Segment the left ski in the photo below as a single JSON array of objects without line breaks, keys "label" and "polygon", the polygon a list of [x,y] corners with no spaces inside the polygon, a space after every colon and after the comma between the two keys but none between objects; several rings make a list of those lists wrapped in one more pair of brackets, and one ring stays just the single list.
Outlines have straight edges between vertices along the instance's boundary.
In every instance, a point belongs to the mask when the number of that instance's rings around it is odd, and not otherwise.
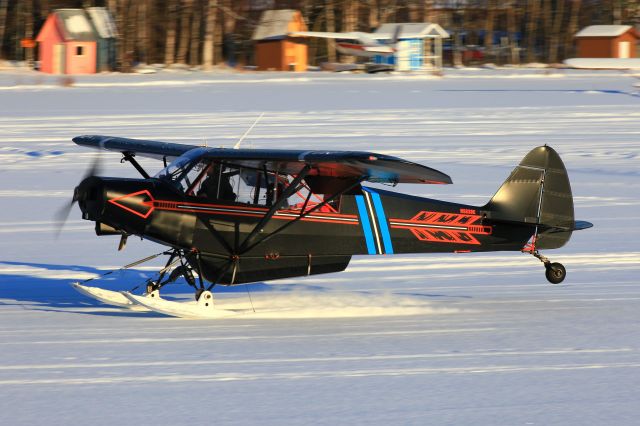
[{"label": "left ski", "polygon": [[73,288],[79,292],[87,296],[106,304],[122,308],[138,311],[145,312],[150,310],[139,304],[133,303],[119,292],[112,291],[96,287],[85,286],[78,283],[72,283]]},{"label": "left ski", "polygon": [[227,310],[215,308],[213,302],[213,296],[210,291],[203,292],[198,301],[186,302],[174,302],[159,298],[148,298],[132,294],[128,292],[120,293],[131,302],[153,311],[167,315],[181,318],[200,319],[211,319],[224,318],[237,315],[243,313],[244,311]]}]

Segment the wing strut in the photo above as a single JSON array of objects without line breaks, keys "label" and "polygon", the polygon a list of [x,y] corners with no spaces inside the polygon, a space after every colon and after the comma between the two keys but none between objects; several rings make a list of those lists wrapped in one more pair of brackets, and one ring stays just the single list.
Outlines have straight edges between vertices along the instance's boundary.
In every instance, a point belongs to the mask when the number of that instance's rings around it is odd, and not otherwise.
[{"label": "wing strut", "polygon": [[135,159],[135,153],[129,152],[123,152],[123,157],[121,161],[122,162],[127,161],[131,163],[136,169],[145,179],[149,179],[151,177],[150,176]]},{"label": "wing strut", "polygon": [[[251,244],[258,232],[263,229],[266,224],[270,221],[273,216],[282,205],[286,199],[293,195],[301,181],[307,176],[311,168],[310,164],[306,164],[298,174],[282,193],[266,214],[254,228],[251,232],[245,239],[238,249],[238,253],[245,253],[248,245]],[[277,175],[276,180],[277,182]]]}]

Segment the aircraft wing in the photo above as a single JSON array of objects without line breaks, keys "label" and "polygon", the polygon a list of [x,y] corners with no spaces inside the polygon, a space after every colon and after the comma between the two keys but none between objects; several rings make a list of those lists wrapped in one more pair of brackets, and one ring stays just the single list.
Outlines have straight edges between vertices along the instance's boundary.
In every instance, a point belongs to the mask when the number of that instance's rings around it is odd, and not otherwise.
[{"label": "aircraft wing", "polygon": [[143,140],[97,135],[86,135],[74,137],[73,140],[77,145],[93,148],[124,153],[132,153],[136,155],[157,159],[170,161],[178,157],[191,149],[198,148],[198,146],[192,145],[163,142],[147,140]]},{"label": "aircraft wing", "polygon": [[[261,149],[204,148],[203,157],[222,161],[239,166],[263,170],[264,166],[268,170],[297,175],[306,164],[312,167],[308,175],[347,179],[361,179],[372,182],[387,183],[403,183],[448,184],[452,183],[449,176],[437,170],[395,157],[381,154],[359,151],[278,150]],[[203,147],[199,146],[165,142],[96,135],[88,135],[72,138],[77,145],[124,153],[131,153],[141,156],[170,161],[192,149]]]},{"label": "aircraft wing", "polygon": [[334,39],[344,39],[348,40],[351,39],[355,40],[360,38],[352,33],[327,32],[305,31],[301,32],[291,32],[287,34],[291,37],[312,37]]},{"label": "aircraft wing", "polygon": [[293,175],[297,175],[305,165],[310,165],[309,175],[345,179],[362,179],[369,182],[392,183],[452,184],[451,177],[437,170],[395,157],[376,153],[357,151],[313,151],[291,150],[239,149],[209,148],[204,157],[220,160],[232,164],[250,168],[261,169],[265,166],[268,170],[281,172]]}]

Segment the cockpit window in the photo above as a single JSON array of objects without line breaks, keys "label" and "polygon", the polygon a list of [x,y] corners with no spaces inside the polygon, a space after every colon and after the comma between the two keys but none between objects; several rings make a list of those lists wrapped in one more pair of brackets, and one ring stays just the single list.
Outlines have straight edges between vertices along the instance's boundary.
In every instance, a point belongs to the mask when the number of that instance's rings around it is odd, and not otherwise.
[{"label": "cockpit window", "polygon": [[165,168],[158,173],[155,177],[169,182],[180,189],[185,190],[181,188],[186,174],[190,172],[193,167],[197,165],[205,150],[201,148],[195,148],[178,157]]},{"label": "cockpit window", "polygon": [[[178,190],[189,197],[195,197],[208,201],[223,201],[261,206],[271,206],[292,183],[294,176],[261,169],[230,164],[215,159],[203,158],[204,150],[199,148],[190,151],[175,160],[159,173],[155,177],[168,182]],[[308,185],[303,180],[287,199],[282,204],[280,208],[299,211],[303,210],[307,211],[323,201],[325,195],[312,193]],[[324,206],[318,210],[323,212],[337,211],[337,201]]]}]

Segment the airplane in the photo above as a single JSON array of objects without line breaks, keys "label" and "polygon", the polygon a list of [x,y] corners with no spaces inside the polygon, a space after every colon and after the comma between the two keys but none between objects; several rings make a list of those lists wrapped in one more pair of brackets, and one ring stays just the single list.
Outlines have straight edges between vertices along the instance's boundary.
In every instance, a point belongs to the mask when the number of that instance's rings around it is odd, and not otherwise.
[{"label": "airplane", "polygon": [[[97,176],[97,160],[77,187],[65,214],[77,203],[85,220],[94,221],[96,235],[120,235],[120,250],[132,234],[167,247],[166,251],[126,266],[130,267],[164,254],[169,258],[156,277],[147,281],[144,294],[111,291],[78,283],[73,284],[78,291],[108,304],[138,310],[150,310],[177,317],[216,318],[234,314],[215,307],[212,291],[216,285],[231,285],[345,271],[353,255],[375,255],[383,262],[386,256],[411,253],[467,253],[497,251],[528,252],[543,263],[547,280],[556,285],[566,278],[566,267],[541,255],[540,250],[560,248],[568,242],[573,232],[591,227],[592,223],[575,220],[571,187],[565,166],[556,151],[545,144],[530,151],[486,204],[478,206],[429,199],[366,186],[366,182],[388,184],[452,184],[451,178],[438,170],[389,155],[358,151],[209,148],[192,145],[96,135],[73,137],[76,145],[121,153],[123,162],[129,162],[142,175],[139,179]],[[194,289],[195,302],[176,302],[160,298],[161,288],[181,277]],[[136,161],[137,157],[149,157],[162,161],[162,169],[153,176]]]},{"label": "airplane", "polygon": [[390,40],[388,36],[383,34],[358,32],[324,32],[308,31],[292,32],[288,34],[291,37],[313,37],[331,39],[336,39],[336,47],[339,52],[346,55],[371,58],[377,56],[391,56],[397,51],[396,47],[399,36],[403,26],[398,24],[395,28],[389,44],[386,44],[380,41]]}]

